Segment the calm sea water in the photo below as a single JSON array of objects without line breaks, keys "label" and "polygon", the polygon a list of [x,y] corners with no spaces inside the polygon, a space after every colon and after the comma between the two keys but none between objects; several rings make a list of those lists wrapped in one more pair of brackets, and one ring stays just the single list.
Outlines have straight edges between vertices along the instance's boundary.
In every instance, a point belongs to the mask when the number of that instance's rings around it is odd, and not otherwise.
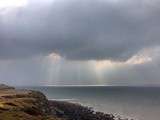
[{"label": "calm sea water", "polygon": [[102,111],[108,113],[118,114],[121,115],[130,117],[135,119],[136,120],[160,120],[160,87],[120,87],[106,86],[102,86],[78,87],[69,86],[63,87],[65,86],[61,87],[49,86],[51,87],[24,87],[28,89],[38,90],[44,93],[48,98],[49,99],[70,100],[74,102],[79,102],[85,105],[92,106],[90,107],[94,107],[95,110]]}]

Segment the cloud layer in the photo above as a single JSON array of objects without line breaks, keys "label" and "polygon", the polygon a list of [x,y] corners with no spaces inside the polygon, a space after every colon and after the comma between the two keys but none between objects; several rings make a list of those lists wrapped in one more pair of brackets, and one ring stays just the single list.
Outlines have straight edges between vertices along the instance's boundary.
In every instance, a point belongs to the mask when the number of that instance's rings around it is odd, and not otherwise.
[{"label": "cloud layer", "polygon": [[160,13],[160,4],[159,0],[27,0],[26,5],[3,8],[0,7],[0,82],[16,85],[160,85],[160,55],[159,57],[160,49]]},{"label": "cloud layer", "polygon": [[109,0],[75,0],[77,1],[71,0],[50,1],[44,3],[43,1],[36,2],[36,1],[29,1],[28,5],[20,8],[16,8],[6,12],[0,16],[0,58],[3,59],[22,58],[27,56],[46,55],[55,52],[59,54],[67,59],[76,60],[95,60],[108,59],[117,61],[126,60],[134,55],[141,50],[148,47],[153,47],[160,44],[160,35],[159,33],[160,29],[159,20],[160,22],[160,17],[159,13],[160,9],[158,0],[151,1],[149,0],[133,0],[119,0],[112,2]]}]

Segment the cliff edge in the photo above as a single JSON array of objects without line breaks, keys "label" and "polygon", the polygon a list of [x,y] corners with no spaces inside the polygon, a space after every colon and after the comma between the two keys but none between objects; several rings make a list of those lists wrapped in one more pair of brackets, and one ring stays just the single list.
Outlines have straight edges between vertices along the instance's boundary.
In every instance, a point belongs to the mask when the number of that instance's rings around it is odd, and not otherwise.
[{"label": "cliff edge", "polygon": [[34,91],[28,90],[18,90],[12,87],[11,87],[4,85],[0,85],[0,120],[62,120],[53,115],[53,110],[50,109],[48,101],[44,95],[42,93]]}]

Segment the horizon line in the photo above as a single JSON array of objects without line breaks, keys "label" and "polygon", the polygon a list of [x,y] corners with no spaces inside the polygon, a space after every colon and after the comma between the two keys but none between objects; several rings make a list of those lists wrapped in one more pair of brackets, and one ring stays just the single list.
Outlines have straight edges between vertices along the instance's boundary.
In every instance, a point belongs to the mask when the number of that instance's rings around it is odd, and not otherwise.
[{"label": "horizon line", "polygon": [[160,87],[160,85],[15,85],[15,87]]}]

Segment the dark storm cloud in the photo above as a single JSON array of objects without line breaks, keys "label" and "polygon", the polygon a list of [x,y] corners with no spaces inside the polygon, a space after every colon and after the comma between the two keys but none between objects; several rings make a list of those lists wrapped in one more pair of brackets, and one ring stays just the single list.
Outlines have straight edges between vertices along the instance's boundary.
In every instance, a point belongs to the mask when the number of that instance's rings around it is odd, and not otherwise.
[{"label": "dark storm cloud", "polygon": [[129,58],[135,54],[140,50],[144,48],[149,47],[160,44],[159,40],[160,36],[159,32],[160,30],[160,13],[159,15],[160,9],[158,0],[150,1],[140,0],[142,1],[137,0],[131,1],[133,0],[119,0],[119,2],[111,2],[111,0],[55,0],[55,2],[51,3],[36,2],[32,2],[27,6],[23,8],[18,8],[11,11],[0,16],[0,58],[2,59],[23,58],[27,56],[43,55],[47,55],[50,53],[55,52],[68,59],[77,60],[103,59],[120,60],[125,60]]}]

